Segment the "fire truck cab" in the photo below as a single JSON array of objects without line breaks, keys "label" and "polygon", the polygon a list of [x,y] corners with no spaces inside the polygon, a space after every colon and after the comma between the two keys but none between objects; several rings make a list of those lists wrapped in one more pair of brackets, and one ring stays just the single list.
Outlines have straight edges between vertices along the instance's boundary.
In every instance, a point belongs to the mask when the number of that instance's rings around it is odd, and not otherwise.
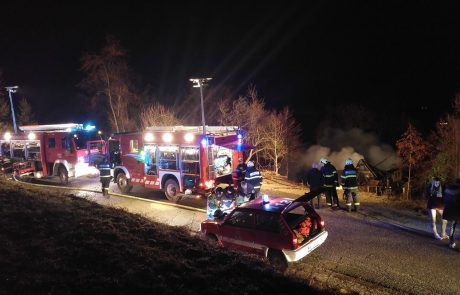
[{"label": "fire truck cab", "polygon": [[164,191],[167,199],[176,202],[181,199],[183,195],[207,195],[213,187],[221,183],[232,185],[232,172],[236,167],[239,158],[243,156],[243,150],[253,148],[242,143],[242,134],[237,126],[207,126],[205,135],[201,126],[153,126],[148,128],[143,132],[114,134],[108,141],[108,149],[109,159],[113,168],[112,173],[114,181],[122,192],[129,192],[134,185],[141,185],[145,187]]},{"label": "fire truck cab", "polygon": [[102,159],[105,152],[105,142],[97,133],[94,126],[89,125],[85,127],[81,124],[71,123],[67,124],[37,125],[20,126],[21,133],[13,134],[7,132],[2,140],[0,140],[0,156],[13,160],[13,171],[17,176],[29,175],[39,178],[47,176],[59,176],[62,183],[67,183],[69,177],[76,177],[92,175],[98,175],[99,171],[93,165]]}]

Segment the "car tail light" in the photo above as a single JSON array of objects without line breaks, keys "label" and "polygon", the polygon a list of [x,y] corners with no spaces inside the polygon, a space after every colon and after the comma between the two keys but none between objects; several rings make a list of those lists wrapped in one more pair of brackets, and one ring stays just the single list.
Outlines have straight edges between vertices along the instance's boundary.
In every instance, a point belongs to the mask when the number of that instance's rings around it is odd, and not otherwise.
[{"label": "car tail light", "polygon": [[296,236],[294,234],[292,237],[292,244],[294,248],[294,249],[298,247],[298,240]]},{"label": "car tail light", "polygon": [[322,220],[320,222],[321,227],[324,228],[325,224],[325,222],[326,221]]}]

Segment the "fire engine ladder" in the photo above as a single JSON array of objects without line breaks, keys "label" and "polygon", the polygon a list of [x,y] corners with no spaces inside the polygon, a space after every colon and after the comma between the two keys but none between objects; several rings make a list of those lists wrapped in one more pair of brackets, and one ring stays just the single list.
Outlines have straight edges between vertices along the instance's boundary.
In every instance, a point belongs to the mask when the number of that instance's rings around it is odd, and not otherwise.
[{"label": "fire engine ladder", "polygon": [[[173,132],[183,132],[202,133],[204,127],[200,126],[185,126],[181,125],[179,126],[151,126],[146,128],[146,131]],[[239,126],[206,126],[205,128],[207,134],[215,134],[224,135],[235,134],[239,130]]]},{"label": "fire engine ladder", "polygon": [[82,124],[72,123],[66,123],[64,124],[60,124],[40,125],[33,125],[19,126],[19,129],[23,131],[35,132],[46,131],[57,131],[76,130],[80,130],[84,129]]}]

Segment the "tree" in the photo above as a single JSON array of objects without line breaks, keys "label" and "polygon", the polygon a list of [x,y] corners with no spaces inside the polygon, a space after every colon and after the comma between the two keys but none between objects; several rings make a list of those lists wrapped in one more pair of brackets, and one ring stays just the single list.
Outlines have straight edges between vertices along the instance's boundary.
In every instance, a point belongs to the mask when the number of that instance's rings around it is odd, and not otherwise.
[{"label": "tree", "polygon": [[19,109],[18,117],[18,121],[19,125],[21,125],[36,124],[37,122],[35,119],[35,115],[32,110],[32,108],[30,104],[25,97],[24,97],[20,100],[18,109]]},{"label": "tree", "polygon": [[86,78],[81,81],[80,86],[89,91],[92,96],[92,104],[98,106],[102,102],[106,108],[106,112],[111,128],[117,132],[125,131],[133,127],[130,119],[128,105],[131,108],[137,97],[132,90],[130,71],[126,59],[126,50],[121,46],[119,41],[111,35],[106,38],[106,44],[98,54],[85,54],[81,59],[81,70],[86,73]]},{"label": "tree", "polygon": [[177,118],[175,114],[171,109],[167,108],[159,103],[153,103],[143,110],[141,111],[140,118],[142,129],[144,129],[149,126],[172,126],[181,124],[181,120]]},{"label": "tree", "polygon": [[229,125],[238,126],[246,132],[245,138],[245,142],[256,147],[255,150],[251,150],[248,159],[258,155],[263,149],[262,143],[263,141],[263,133],[265,121],[269,114],[265,109],[265,104],[263,100],[259,98],[255,87],[250,86],[246,96],[241,96],[236,100],[232,101],[229,99],[223,100],[217,105],[220,113],[218,121],[223,125]]},{"label": "tree", "polygon": [[400,156],[403,160],[408,166],[408,182],[407,197],[410,198],[411,182],[411,178],[412,168],[417,166],[418,163],[426,156],[427,150],[427,145],[424,141],[419,133],[413,125],[409,123],[408,128],[406,131],[396,143],[398,156]]},{"label": "tree", "polygon": [[274,171],[278,176],[281,163],[296,147],[300,133],[300,129],[288,108],[286,108],[281,111],[271,111],[264,125],[262,144],[263,148],[263,155],[273,163]]}]

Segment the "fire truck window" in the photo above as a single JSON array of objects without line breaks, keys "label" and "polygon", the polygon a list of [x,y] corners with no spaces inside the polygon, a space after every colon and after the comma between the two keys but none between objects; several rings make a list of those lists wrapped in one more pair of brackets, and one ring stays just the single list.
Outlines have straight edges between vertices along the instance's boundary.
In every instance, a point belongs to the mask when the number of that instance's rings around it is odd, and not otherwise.
[{"label": "fire truck window", "polygon": [[64,137],[64,138],[61,139],[61,144],[63,149],[70,150],[70,147],[68,139]]},{"label": "fire truck window", "polygon": [[159,157],[160,161],[159,162],[159,167],[160,169],[164,169],[177,170],[177,152],[171,151],[161,151],[160,149]]},{"label": "fire truck window", "polygon": [[17,142],[12,144],[13,146],[13,157],[18,158],[25,158],[25,145],[26,144]]},{"label": "fire truck window", "polygon": [[55,138],[48,138],[48,148],[55,148],[56,142],[55,143]]},{"label": "fire truck window", "polygon": [[183,147],[182,149],[181,147],[181,152],[182,170],[184,174],[194,175],[198,175],[200,174],[199,165],[199,149],[195,147]]},{"label": "fire truck window", "polygon": [[3,156],[5,157],[9,157],[11,156],[10,151],[10,144],[8,143],[2,143],[1,147],[2,153]]},{"label": "fire truck window", "polygon": [[156,175],[157,173],[157,163],[156,150],[156,146],[145,146],[146,157],[145,162],[145,166],[146,174],[149,175]]},{"label": "fire truck window", "polygon": [[98,133],[90,132],[77,132],[73,134],[73,138],[77,150],[86,149],[87,147],[87,142],[93,140],[98,140],[100,139],[97,134]]},{"label": "fire truck window", "polygon": [[32,142],[27,145],[27,150],[28,158],[33,159],[39,159],[40,157],[40,147],[38,142]]},{"label": "fire truck window", "polygon": [[139,151],[138,144],[138,140],[130,140],[130,151],[134,153],[138,153]]}]

